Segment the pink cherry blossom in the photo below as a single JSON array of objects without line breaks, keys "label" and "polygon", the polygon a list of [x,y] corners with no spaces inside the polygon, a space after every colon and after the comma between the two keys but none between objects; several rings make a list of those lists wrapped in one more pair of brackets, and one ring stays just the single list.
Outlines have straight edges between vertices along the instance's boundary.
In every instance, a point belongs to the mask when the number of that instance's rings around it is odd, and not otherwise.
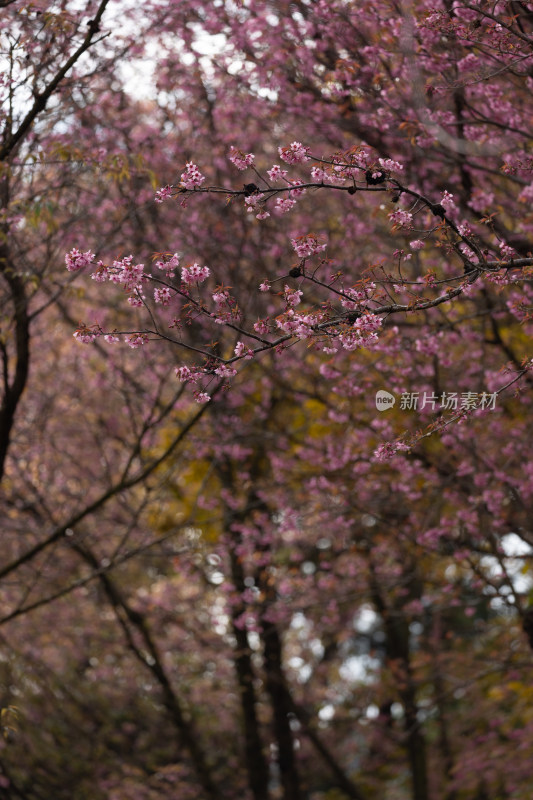
[{"label": "pink cherry blossom", "polygon": [[160,260],[156,261],[155,266],[160,270],[165,271],[166,277],[170,278],[175,276],[175,271],[179,265],[179,257],[177,253],[175,253],[166,260]]},{"label": "pink cherry blossom", "polygon": [[231,377],[238,373],[236,369],[227,365],[222,364],[214,370],[215,374],[221,377]]},{"label": "pink cherry blossom", "polygon": [[234,352],[237,357],[242,358],[246,360],[253,358],[253,351],[244,344],[243,342],[239,341],[234,348]]},{"label": "pink cherry blossom", "polygon": [[412,220],[413,218],[411,213],[401,209],[398,209],[397,211],[389,213],[389,218],[394,225],[405,228],[412,226]]},{"label": "pink cherry blossom", "polygon": [[278,152],[281,159],[287,163],[292,164],[302,163],[310,159],[309,148],[294,140],[288,147],[279,147]]},{"label": "pink cherry blossom", "polygon": [[156,203],[163,203],[164,200],[172,197],[173,191],[172,187],[170,185],[166,185],[156,191],[155,200]]},{"label": "pink cherry blossom", "polygon": [[453,194],[445,190],[441,199],[440,203],[447,212],[453,211],[456,207],[453,198]]},{"label": "pink cherry blossom", "polygon": [[207,266],[200,267],[197,263],[195,263],[187,267],[183,267],[181,273],[181,280],[184,285],[192,285],[196,283],[201,283],[209,277],[210,271]]},{"label": "pink cherry blossom", "polygon": [[290,197],[277,197],[274,210],[278,215],[284,214],[292,210],[296,204],[296,200],[295,200]]},{"label": "pink cherry blossom", "polygon": [[284,289],[284,298],[287,306],[294,307],[300,303],[303,292],[299,290],[295,290],[290,287],[286,285]]},{"label": "pink cherry blossom", "polygon": [[245,207],[247,212],[250,213],[257,210],[257,206],[261,206],[265,196],[262,192],[257,192],[244,198]]},{"label": "pink cherry blossom", "polygon": [[280,180],[286,178],[287,174],[287,170],[283,170],[279,165],[275,164],[270,170],[267,170],[267,174],[272,182],[273,181]]},{"label": "pink cherry blossom", "polygon": [[510,260],[516,257],[516,252],[513,248],[502,241],[499,245],[500,250],[503,258]]},{"label": "pink cherry blossom", "polygon": [[244,153],[243,151],[239,150],[232,145],[230,149],[229,159],[239,170],[243,170],[252,165],[255,157],[252,153]]},{"label": "pink cherry blossom", "polygon": [[200,172],[196,164],[192,162],[187,162],[185,170],[181,175],[181,185],[186,189],[192,190],[202,185],[205,181],[205,177]]},{"label": "pink cherry blossom", "polygon": [[185,366],[181,366],[176,368],[175,372],[180,382],[185,382],[190,380],[192,376],[192,372],[189,367]]},{"label": "pink cherry blossom", "polygon": [[324,242],[324,236],[312,234],[311,233],[290,240],[298,256],[301,258],[307,257],[318,253],[327,248],[327,242]]},{"label": "pink cherry blossom", "polygon": [[379,158],[378,160],[380,165],[384,170],[394,172],[403,171],[403,165],[398,162],[391,159],[387,159]]},{"label": "pink cherry blossom", "polygon": [[83,253],[74,247],[65,257],[65,261],[67,270],[73,272],[78,271],[91,264],[95,257],[94,253],[89,250]]},{"label": "pink cherry blossom", "polygon": [[171,291],[169,287],[156,287],[154,290],[154,299],[156,303],[159,303],[164,306],[168,306],[170,302],[172,295]]},{"label": "pink cherry blossom", "polygon": [[136,349],[145,345],[148,341],[148,336],[145,334],[134,334],[129,336],[126,336],[124,340],[132,349]]}]

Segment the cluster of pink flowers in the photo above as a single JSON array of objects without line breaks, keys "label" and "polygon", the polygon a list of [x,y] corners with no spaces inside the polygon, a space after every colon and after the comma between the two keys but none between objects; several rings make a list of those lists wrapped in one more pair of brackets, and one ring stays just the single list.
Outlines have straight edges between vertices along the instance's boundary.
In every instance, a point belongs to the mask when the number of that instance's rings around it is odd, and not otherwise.
[{"label": "cluster of pink flowers", "polygon": [[410,248],[415,251],[420,250],[424,248],[425,244],[422,240],[414,240],[410,242]]},{"label": "cluster of pink flowers", "polygon": [[354,327],[362,334],[373,334],[381,328],[382,324],[382,318],[378,315],[368,312],[359,317],[354,324]]},{"label": "cluster of pink flowers", "polygon": [[172,187],[169,185],[167,185],[156,191],[155,200],[156,203],[162,203],[166,199],[172,197]]},{"label": "cluster of pink flowers", "polygon": [[[111,267],[100,261],[97,264],[97,269],[91,275],[92,279],[98,282],[103,282],[107,280],[116,284],[122,284],[126,292],[131,295],[128,299],[129,305],[138,306],[142,305],[144,298],[142,294],[142,286],[148,279],[144,272],[144,264],[132,264],[133,256],[131,255],[119,260],[114,260]],[[78,264],[83,261],[82,266],[84,266],[92,260],[87,257],[92,254],[87,253],[75,255],[71,260],[71,263]],[[82,268],[78,266],[74,267],[67,262],[67,269]],[[72,252],[66,258],[72,257]]]},{"label": "cluster of pink flowers", "polygon": [[243,170],[252,165],[255,157],[252,153],[245,153],[238,149],[231,145],[229,159],[239,170]]},{"label": "cluster of pink flowers", "polygon": [[164,306],[168,306],[170,304],[171,296],[171,291],[169,287],[163,287],[159,288],[154,288],[154,301]]},{"label": "cluster of pink flowers", "polygon": [[259,319],[253,326],[255,331],[260,334],[265,334],[269,332],[270,328],[268,319]]},{"label": "cluster of pink flowers", "polygon": [[479,262],[478,256],[476,254],[466,243],[460,243],[459,248],[463,253],[471,262],[475,264]]},{"label": "cluster of pink flowers", "polygon": [[296,200],[289,197],[278,197],[276,201],[275,207],[275,211],[280,215],[289,212],[296,204]]},{"label": "cluster of pink flowers", "polygon": [[101,261],[98,261],[96,270],[91,274],[91,279],[97,282],[104,282],[109,280],[110,276],[109,267]]},{"label": "cluster of pink flowers", "polygon": [[339,335],[339,339],[344,349],[351,351],[358,349],[364,346],[365,342],[359,334],[359,333],[352,329],[351,329],[346,332]]},{"label": "cluster of pink flowers", "polygon": [[226,323],[234,322],[240,317],[240,313],[238,305],[233,297],[229,293],[228,291],[222,289],[213,293],[212,298],[216,306],[214,313],[210,314],[215,323],[222,325]]},{"label": "cluster of pink flowers", "polygon": [[314,166],[311,170],[311,177],[313,181],[325,181],[328,177],[326,173],[322,167],[318,166]]},{"label": "cluster of pink flowers", "polygon": [[507,270],[500,270],[500,271],[488,274],[488,279],[493,283],[499,286],[503,286],[511,284],[513,280],[511,273]]},{"label": "cluster of pink flowers", "polygon": [[388,442],[378,446],[378,447],[374,452],[374,458],[378,461],[385,461],[393,457],[396,453],[408,451],[410,449],[408,445],[403,442]]},{"label": "cluster of pink flowers", "polygon": [[264,201],[264,194],[260,192],[257,192],[247,197],[244,200],[247,213],[252,213],[257,211],[256,218],[260,220],[264,219],[270,216],[269,212],[266,209]]},{"label": "cluster of pink flowers", "polygon": [[403,170],[403,166],[400,163],[389,158],[386,159],[380,158],[378,160],[380,165],[384,170],[391,171],[399,171]]},{"label": "cluster of pink flowers", "polygon": [[376,344],[378,340],[377,331],[381,328],[382,320],[379,316],[369,312],[363,315],[356,320],[352,328],[347,331],[340,334],[339,339],[344,349],[350,351],[364,347],[368,348]]},{"label": "cluster of pink flowers", "polygon": [[221,377],[232,377],[238,372],[235,368],[222,364],[214,370],[215,374]]},{"label": "cluster of pink flowers", "polygon": [[[192,369],[187,366],[183,366],[175,368],[175,373],[180,382],[198,384],[201,379],[205,377],[206,373],[202,370]],[[238,372],[235,368],[221,363],[213,372],[220,377],[227,378],[232,377]],[[197,389],[194,394],[195,400],[200,403],[208,402],[211,398],[207,393]]]},{"label": "cluster of pink flowers", "polygon": [[287,284],[284,288],[284,297],[286,304],[290,307],[294,307],[300,303],[303,292],[299,290],[292,290]]},{"label": "cluster of pink flowers", "polygon": [[446,190],[445,190],[441,199],[440,203],[448,213],[456,208],[455,204],[453,200],[453,195]]},{"label": "cluster of pink flowers", "polygon": [[227,303],[229,299],[229,294],[225,291],[220,291],[215,293],[211,296],[216,305],[220,306],[221,305]]},{"label": "cluster of pink flowers", "polygon": [[89,327],[82,324],[80,326],[73,335],[76,340],[82,343],[86,344],[94,342],[99,337],[103,336],[104,340],[109,343],[116,343],[120,341],[120,338],[114,333],[104,334],[102,329],[98,323],[96,323]]},{"label": "cluster of pink flowers", "polygon": [[145,334],[133,334],[125,337],[125,341],[132,349],[136,349],[142,346],[148,342],[148,336]]},{"label": "cluster of pink flowers", "polygon": [[99,334],[99,333],[87,328],[78,330],[72,336],[78,341],[86,344],[94,342]]},{"label": "cluster of pink flowers", "polygon": [[177,253],[175,253],[166,261],[158,260],[155,265],[159,270],[165,271],[167,278],[171,278],[175,277],[175,271],[179,265],[179,258]]},{"label": "cluster of pink flowers", "polygon": [[403,258],[406,260],[410,260],[412,257],[412,253],[408,253],[407,255],[403,249],[397,249],[393,251],[392,256],[393,258],[397,258],[401,259]]},{"label": "cluster of pink flowers", "polygon": [[197,383],[200,378],[203,377],[203,373],[196,370],[192,370],[186,366],[182,366],[175,369],[175,373],[178,378],[180,382],[188,382]]},{"label": "cluster of pink flowers", "polygon": [[244,344],[243,342],[239,341],[234,348],[234,352],[237,357],[242,358],[246,360],[253,358],[253,351]]},{"label": "cluster of pink flowers", "polygon": [[296,141],[291,143],[288,147],[279,147],[278,152],[281,159],[287,163],[292,164],[303,163],[310,160],[309,149],[301,143]]},{"label": "cluster of pink flowers", "polygon": [[244,201],[247,213],[251,213],[256,210],[257,206],[261,204],[264,199],[264,194],[260,192],[257,192],[244,198]]},{"label": "cluster of pink flowers", "polygon": [[66,269],[71,272],[79,271],[93,262],[95,255],[90,250],[83,253],[74,247],[65,257]]},{"label": "cluster of pink flowers", "polygon": [[206,178],[201,174],[196,164],[192,162],[187,162],[185,170],[181,175],[181,185],[186,189],[192,190],[196,187],[202,185]]},{"label": "cluster of pink flowers", "polygon": [[392,223],[401,227],[409,227],[412,222],[412,215],[411,213],[401,209],[396,210],[398,211],[393,212],[388,215]]},{"label": "cluster of pink flowers", "polygon": [[319,166],[314,166],[311,170],[311,177],[313,181],[326,183],[329,184],[342,184],[346,178],[352,177],[356,172],[356,170],[339,166],[336,166],[332,172],[327,171],[323,168]]},{"label": "cluster of pink flowers", "polygon": [[303,182],[297,179],[294,179],[289,182],[292,187],[295,187],[290,191],[290,195],[295,198],[299,198],[305,194],[305,188],[299,188]]},{"label": "cluster of pink flowers", "polygon": [[139,308],[143,306],[146,298],[142,291],[142,285],[138,284],[131,289],[132,293],[127,299],[127,301],[130,306]]},{"label": "cluster of pink flowers", "polygon": [[196,263],[195,263],[187,267],[183,267],[181,273],[181,280],[183,284],[190,285],[203,282],[210,276],[210,269],[206,266],[201,267]]},{"label": "cluster of pink flowers", "polygon": [[311,233],[291,240],[293,247],[300,258],[304,258],[318,253],[324,250],[327,246],[323,236],[318,236]]},{"label": "cluster of pink flowers", "polygon": [[516,250],[502,241],[499,245],[502,257],[506,259],[511,260],[517,256]]},{"label": "cluster of pink flowers", "polygon": [[314,334],[314,328],[322,317],[320,314],[298,314],[291,308],[287,313],[277,319],[276,323],[279,328],[286,333],[292,334],[300,339],[304,339],[311,338]]},{"label": "cluster of pink flowers", "polygon": [[275,164],[270,170],[267,170],[267,174],[272,181],[280,180],[286,178],[287,174],[287,170],[283,170],[280,166]]},{"label": "cluster of pink flowers", "polygon": [[180,382],[186,382],[190,380],[192,374],[190,368],[186,366],[182,366],[175,369],[175,373],[178,378]]},{"label": "cluster of pink flowers", "polygon": [[123,285],[125,290],[130,293],[139,290],[141,283],[146,280],[144,273],[144,264],[133,264],[133,256],[130,255],[120,260],[113,261],[112,266],[105,271],[110,282]]},{"label": "cluster of pink flowers", "polygon": [[369,298],[369,293],[375,290],[376,286],[374,283],[370,283],[362,290],[358,290],[354,288],[348,288],[344,290],[344,293],[347,297],[341,299],[341,305],[348,310],[354,310],[364,301]]}]

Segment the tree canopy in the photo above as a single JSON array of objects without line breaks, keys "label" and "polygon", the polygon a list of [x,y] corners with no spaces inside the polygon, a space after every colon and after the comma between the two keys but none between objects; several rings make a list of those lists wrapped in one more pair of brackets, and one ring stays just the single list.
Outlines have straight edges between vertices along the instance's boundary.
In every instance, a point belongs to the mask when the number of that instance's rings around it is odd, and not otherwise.
[{"label": "tree canopy", "polygon": [[4,0],[1,7],[0,266],[0,457],[2,540],[0,567],[0,795],[9,799],[216,800],[523,800],[530,797],[533,713],[529,676],[533,644],[531,415],[533,263],[532,171],[533,3],[522,2],[271,0],[89,3]]}]

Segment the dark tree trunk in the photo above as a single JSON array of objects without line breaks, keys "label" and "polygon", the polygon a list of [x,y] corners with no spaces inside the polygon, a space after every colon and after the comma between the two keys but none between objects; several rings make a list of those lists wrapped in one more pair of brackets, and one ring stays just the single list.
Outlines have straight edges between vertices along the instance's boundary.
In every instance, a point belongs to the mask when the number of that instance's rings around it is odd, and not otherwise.
[{"label": "dark tree trunk", "polygon": [[[0,338],[0,351],[2,362],[0,417],[0,481],[5,473],[5,464],[15,417],[15,413],[28,379],[30,349],[29,344],[29,318],[26,291],[22,278],[17,274],[11,261],[8,242],[9,230],[7,225],[3,225],[0,230],[0,273],[7,292],[7,300],[12,310],[13,331],[8,331],[7,338],[11,340],[12,344],[4,338]],[[7,174],[0,179],[0,207],[7,210],[9,200],[9,190]]]},{"label": "dark tree trunk", "polygon": [[[239,686],[245,741],[245,756],[250,788],[255,800],[268,800],[269,767],[264,752],[256,710],[257,706],[257,700],[254,684],[254,672],[251,657],[251,653],[246,630],[233,624],[233,632],[237,645],[234,660],[236,673]],[[233,548],[230,554],[233,583],[236,591],[240,594],[246,589],[241,561]],[[238,605],[233,610],[232,615],[234,623],[244,610],[242,605]]]},{"label": "dark tree trunk", "polygon": [[[411,670],[409,639],[409,625],[400,606],[388,607],[380,590],[378,577],[371,566],[372,582],[372,594],[375,606],[383,620],[386,636],[385,646],[387,660],[399,666],[401,673],[398,678],[398,694],[404,709],[404,726],[406,746],[411,774],[413,800],[429,800],[426,745],[418,718],[418,708],[416,700],[416,689]],[[410,594],[405,599],[406,603],[419,594],[414,567],[407,566],[403,577]]]}]

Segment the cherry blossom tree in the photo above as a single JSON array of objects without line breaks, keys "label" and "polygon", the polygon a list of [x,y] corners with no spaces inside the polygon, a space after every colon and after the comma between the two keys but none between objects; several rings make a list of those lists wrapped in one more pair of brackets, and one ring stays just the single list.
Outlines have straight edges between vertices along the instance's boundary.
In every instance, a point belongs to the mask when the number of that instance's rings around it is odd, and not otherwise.
[{"label": "cherry blossom tree", "polygon": [[[155,91],[144,100],[132,99],[108,65],[72,82],[62,101],[64,123],[41,117],[48,142],[39,179],[23,192],[54,192],[53,152],[61,159],[62,197],[77,194],[77,217],[66,203],[54,209],[53,280],[39,284],[49,303],[36,322],[39,344],[50,342],[27,389],[8,461],[9,554],[2,569],[5,739],[1,760],[5,796],[171,797],[330,798],[527,798],[531,732],[529,566],[531,554],[528,389],[530,382],[530,183],[531,3],[345,3],[345,1],[155,5],[139,15],[157,49],[153,69]],[[64,152],[73,158],[72,142],[84,142],[81,174],[65,180]],[[35,420],[45,420],[36,443]]]}]

